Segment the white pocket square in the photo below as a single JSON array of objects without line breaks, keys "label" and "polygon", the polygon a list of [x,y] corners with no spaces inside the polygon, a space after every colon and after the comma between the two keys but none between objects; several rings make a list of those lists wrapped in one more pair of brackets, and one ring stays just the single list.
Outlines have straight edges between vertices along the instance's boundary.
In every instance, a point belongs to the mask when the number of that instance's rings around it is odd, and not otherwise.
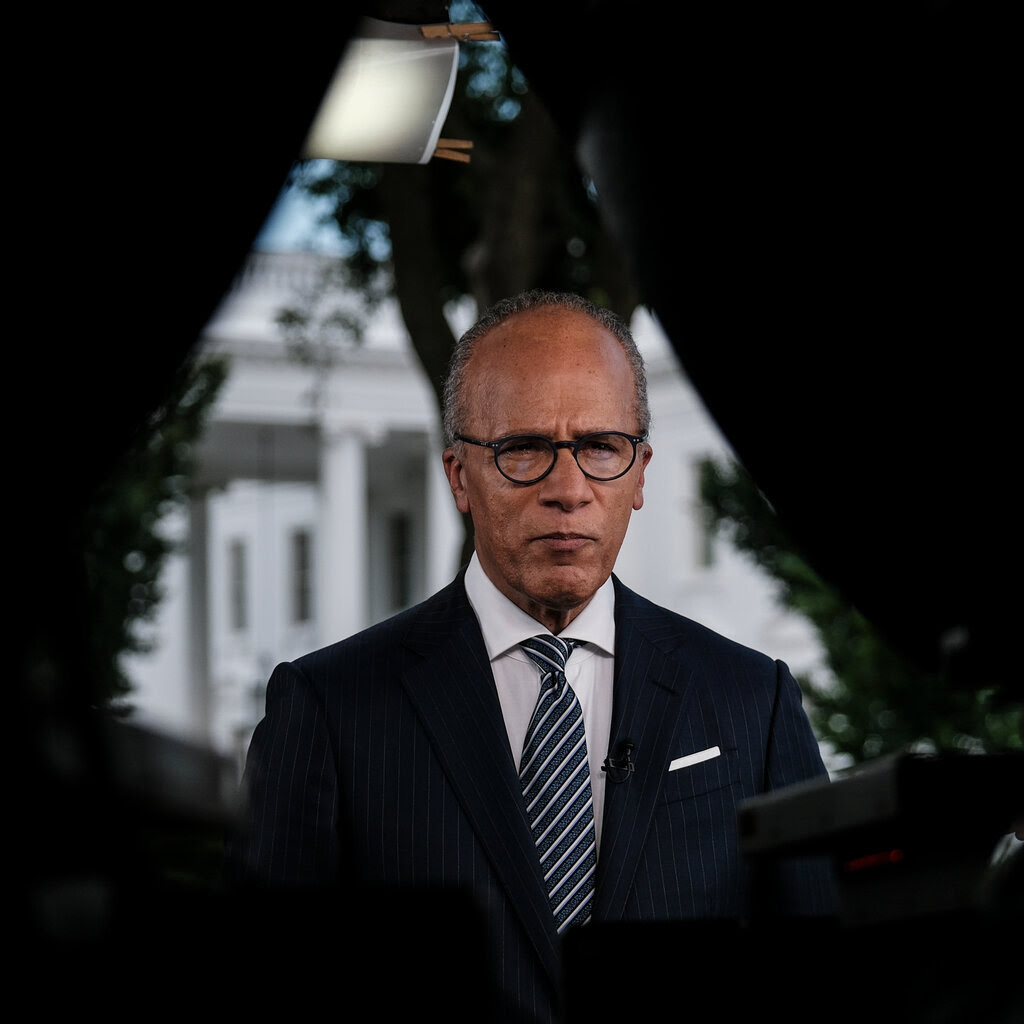
[{"label": "white pocket square", "polygon": [[669,769],[670,772],[683,768],[689,767],[704,761],[720,756],[721,752],[717,745],[712,747],[683,756],[670,762]]}]

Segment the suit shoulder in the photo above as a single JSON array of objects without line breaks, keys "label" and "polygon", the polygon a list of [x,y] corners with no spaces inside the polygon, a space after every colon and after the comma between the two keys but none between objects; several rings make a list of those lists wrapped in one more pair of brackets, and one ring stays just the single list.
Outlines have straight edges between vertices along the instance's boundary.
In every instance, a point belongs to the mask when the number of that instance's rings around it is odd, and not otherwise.
[{"label": "suit shoulder", "polygon": [[397,650],[410,644],[414,646],[424,637],[437,639],[440,635],[445,634],[471,610],[460,573],[452,582],[423,601],[331,644],[303,655],[292,662],[294,666],[305,671],[317,671],[326,665],[388,650]]},{"label": "suit shoulder", "polygon": [[763,652],[740,643],[693,619],[648,600],[628,588],[616,578],[616,619],[620,626],[639,630],[649,642],[654,643],[666,653],[682,650],[717,659],[739,660],[752,666],[766,668],[775,664],[775,659]]}]

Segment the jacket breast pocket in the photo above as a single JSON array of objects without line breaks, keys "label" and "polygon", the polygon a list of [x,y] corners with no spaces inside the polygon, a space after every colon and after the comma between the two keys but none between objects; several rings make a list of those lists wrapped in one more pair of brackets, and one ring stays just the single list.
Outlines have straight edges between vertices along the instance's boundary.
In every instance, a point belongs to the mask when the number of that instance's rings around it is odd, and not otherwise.
[{"label": "jacket breast pocket", "polygon": [[738,750],[734,749],[721,749],[717,755],[707,757],[694,763],[685,764],[667,772],[659,803],[669,803],[690,799],[734,785],[739,779],[739,767]]}]

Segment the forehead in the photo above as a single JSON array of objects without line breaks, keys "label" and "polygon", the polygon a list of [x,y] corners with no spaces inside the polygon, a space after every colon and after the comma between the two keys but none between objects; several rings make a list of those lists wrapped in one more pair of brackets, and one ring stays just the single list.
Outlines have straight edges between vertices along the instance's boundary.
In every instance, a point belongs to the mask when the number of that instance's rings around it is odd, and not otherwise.
[{"label": "forehead", "polygon": [[584,429],[635,429],[633,422],[625,423],[634,400],[632,369],[620,341],[610,330],[583,313],[556,307],[545,307],[515,315],[478,340],[467,366],[467,412],[473,420],[486,420],[498,429],[535,430],[550,422],[565,422],[570,419]]},{"label": "forehead", "polygon": [[559,307],[542,307],[516,314],[493,329],[478,340],[470,363],[471,373],[483,373],[514,368],[522,371],[526,359],[540,362],[548,369],[576,368],[579,372],[593,371],[618,362],[629,365],[619,340],[610,330],[584,313]]}]

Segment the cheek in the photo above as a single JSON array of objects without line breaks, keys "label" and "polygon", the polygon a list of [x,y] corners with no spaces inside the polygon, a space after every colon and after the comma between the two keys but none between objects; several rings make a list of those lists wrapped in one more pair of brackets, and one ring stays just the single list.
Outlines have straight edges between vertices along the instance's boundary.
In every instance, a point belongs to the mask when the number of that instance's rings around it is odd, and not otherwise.
[{"label": "cheek", "polygon": [[520,510],[509,508],[508,503],[496,502],[490,505],[487,510],[487,527],[494,547],[511,551],[518,547],[523,530],[523,517]]},{"label": "cheek", "polygon": [[473,518],[475,532],[480,539],[496,550],[515,546],[517,538],[522,529],[523,509],[516,503],[511,500],[511,496],[498,493],[488,488],[470,488],[467,492],[468,502]]}]

